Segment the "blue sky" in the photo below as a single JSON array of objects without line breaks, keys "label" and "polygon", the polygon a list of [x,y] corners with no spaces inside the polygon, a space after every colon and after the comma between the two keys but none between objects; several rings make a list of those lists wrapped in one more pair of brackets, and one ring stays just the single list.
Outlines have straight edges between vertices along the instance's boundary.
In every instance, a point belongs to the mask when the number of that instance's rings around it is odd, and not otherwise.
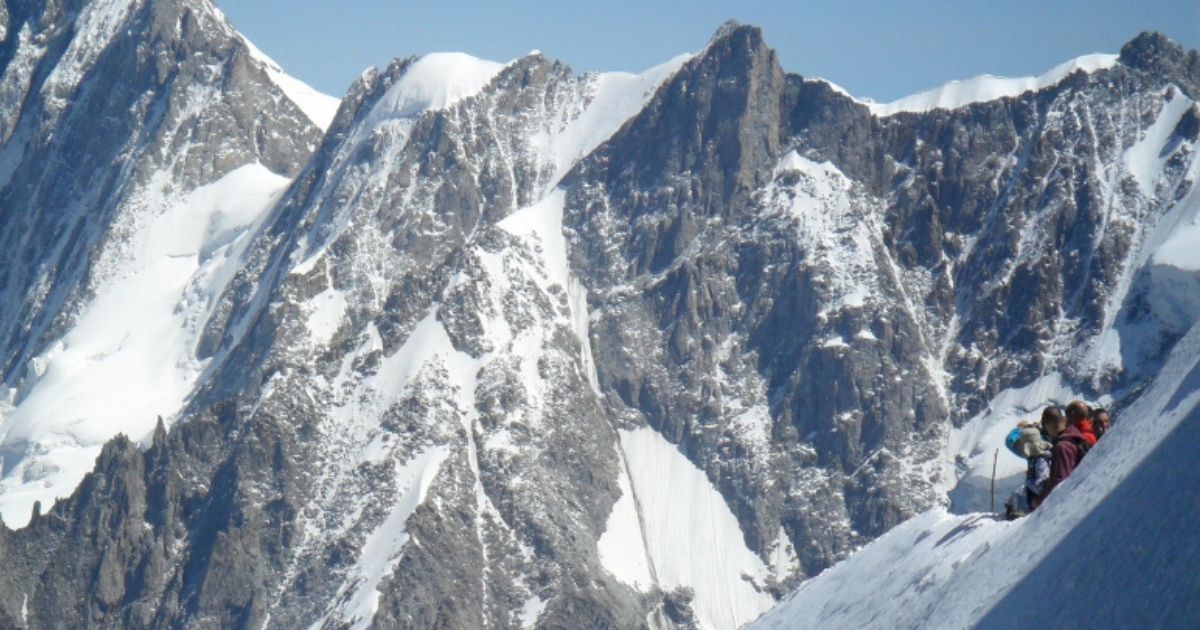
[{"label": "blue sky", "polygon": [[1158,30],[1188,48],[1200,48],[1200,0],[1154,0],[1118,2],[1111,0],[1045,0],[885,2],[879,1],[742,1],[612,0],[605,2],[526,1],[506,3],[453,0],[410,2],[375,0],[215,0],[236,27],[293,74],[325,92],[339,97],[365,67],[386,65],[392,58],[438,51],[460,51],[503,62],[537,49],[577,70],[643,70],[681,53],[699,50],[727,18],[762,27],[768,44],[778,51],[784,70],[829,79],[859,96],[891,100],[950,81],[987,73],[1006,76],[1035,75],[1071,58],[1093,52],[1118,52],[1121,45],[1143,30]]}]

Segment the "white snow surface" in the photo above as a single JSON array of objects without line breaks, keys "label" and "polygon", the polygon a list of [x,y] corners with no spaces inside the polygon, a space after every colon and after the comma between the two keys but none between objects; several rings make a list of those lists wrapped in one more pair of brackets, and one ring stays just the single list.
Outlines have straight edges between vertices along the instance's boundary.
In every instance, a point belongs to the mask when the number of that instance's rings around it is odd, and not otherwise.
[{"label": "white snow surface", "polygon": [[[620,440],[641,522],[641,529],[650,563],[650,572],[660,587],[668,591],[681,587],[692,588],[696,597],[692,603],[702,629],[736,629],[770,608],[775,601],[768,593],[758,590],[752,580],[760,584],[771,573],[763,561],[747,548],[737,519],[704,472],[695,467],[677,448],[652,429],[643,427],[632,431],[620,430]],[[609,525],[619,525],[620,531],[605,535],[605,566],[621,579],[644,579],[640,568],[615,568],[608,562],[618,560],[639,562],[636,536],[627,514],[610,518]],[[619,541],[608,537],[628,536]]]},{"label": "white snow surface", "polygon": [[376,114],[386,113],[393,117],[412,117],[423,111],[445,109],[480,92],[505,65],[500,63],[480,59],[464,53],[432,53],[422,57],[410,65],[374,108]]},{"label": "white snow surface", "polygon": [[551,280],[565,289],[569,282],[569,271],[566,240],[562,231],[562,220],[566,195],[564,189],[556,189],[533,205],[516,211],[498,223],[499,227],[516,236],[531,237],[534,245],[540,248],[546,272]]},{"label": "white snow surface", "polygon": [[320,345],[328,344],[336,332],[348,307],[345,294],[331,287],[312,298],[307,304],[308,314],[306,322],[312,339]]},{"label": "white snow surface", "polygon": [[1170,88],[1174,93],[1173,97],[1166,101],[1154,123],[1145,131],[1139,142],[1126,151],[1124,157],[1125,167],[1134,177],[1143,193],[1150,197],[1154,194],[1158,176],[1162,174],[1164,165],[1171,155],[1164,150],[1168,140],[1182,117],[1194,104],[1192,100],[1181,94],[1177,89]]},{"label": "white snow surface", "polygon": [[[68,496],[93,465],[103,443],[120,432],[140,441],[150,434],[159,415],[169,422],[180,408],[206,363],[195,359],[195,345],[222,289],[233,275],[249,233],[290,181],[255,163],[238,168],[217,181],[174,200],[157,185],[144,192],[139,204],[148,213],[119,256],[99,261],[96,276],[104,279],[67,334],[34,361],[12,397],[12,407],[0,412],[0,458],[4,459],[0,490],[0,514],[11,528],[27,524],[34,501],[41,501],[46,511],[55,498]],[[163,172],[157,181],[166,187],[171,175]]]},{"label": "white snow surface", "polygon": [[1200,224],[1193,218],[1193,222],[1177,229],[1168,241],[1155,251],[1153,260],[1155,264],[1160,265],[1170,266],[1183,271],[1200,272]]},{"label": "white snow surface", "polygon": [[[1147,299],[1151,309],[1172,332],[1182,332],[1200,318],[1200,187],[1193,184],[1190,190],[1174,204],[1166,216],[1156,225],[1149,238],[1144,261],[1149,269],[1150,289]],[[1200,160],[1195,160],[1187,177],[1192,182],[1200,181]]]},{"label": "white snow surface", "polygon": [[936,109],[954,109],[981,102],[1016,96],[1031,90],[1038,90],[1053,86],[1078,70],[1090,73],[1109,68],[1117,63],[1119,55],[1098,53],[1079,57],[1061,64],[1038,76],[1010,78],[987,75],[983,75],[960,81],[953,81],[942,86],[915,94],[887,103],[879,103],[868,100],[861,100],[875,116],[884,117],[904,112],[924,112]]},{"label": "white snow surface", "polygon": [[600,558],[605,568],[622,582],[642,592],[648,591],[656,582],[653,575],[645,539],[642,533],[642,526],[628,471],[622,456],[619,484],[621,494],[608,519],[605,530],[598,542]]},{"label": "white snow surface", "polygon": [[1007,524],[984,514],[953,516],[938,509],[910,520],[802,586],[750,629],[863,628],[1061,627],[1065,624],[1083,627],[1179,627],[1193,623],[1200,610],[1200,525],[1195,517],[1200,500],[1200,472],[1194,464],[1198,451],[1193,437],[1200,428],[1200,326],[1193,326],[1172,352],[1154,385],[1115,420],[1113,428],[1070,476],[1033,515]]},{"label": "white snow surface", "polygon": [[526,601],[520,613],[521,625],[522,628],[535,628],[537,620],[544,611],[548,604],[548,602],[535,595]]}]

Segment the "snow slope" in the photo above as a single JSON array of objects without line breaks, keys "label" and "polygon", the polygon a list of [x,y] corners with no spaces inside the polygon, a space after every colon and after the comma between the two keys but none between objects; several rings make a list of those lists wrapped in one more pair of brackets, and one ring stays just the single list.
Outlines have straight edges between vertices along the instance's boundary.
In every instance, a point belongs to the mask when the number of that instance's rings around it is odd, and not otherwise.
[{"label": "snow slope", "polygon": [[1193,465],[1198,453],[1194,436],[1200,429],[1200,326],[1194,326],[1173,351],[1154,386],[1115,420],[1114,429],[1096,446],[1073,475],[1032,516],[1007,524],[981,514],[952,516],[938,510],[914,518],[804,585],[775,609],[749,627],[759,629],[891,627],[900,628],[1026,627],[1034,624],[1045,627],[1182,627],[1192,625],[1200,612],[1200,554],[1200,469]]},{"label": "snow slope", "polygon": [[942,86],[912,95],[887,103],[878,103],[868,100],[861,101],[877,116],[884,117],[904,112],[923,112],[935,109],[955,109],[974,103],[1015,96],[1031,90],[1039,90],[1056,84],[1077,70],[1091,73],[1111,67],[1118,62],[1118,54],[1090,54],[1067,61],[1038,76],[1011,78],[984,75],[960,81],[953,81]]},{"label": "snow slope", "polygon": [[[696,596],[693,602],[702,629],[734,628],[752,619],[771,607],[774,598],[755,587],[753,580],[763,581],[769,571],[760,558],[747,548],[737,519],[706,475],[683,456],[676,447],[650,428],[641,428],[633,431],[620,431],[620,438],[640,525],[634,523],[625,498],[626,482],[622,479],[623,496],[616,506],[600,545],[602,558],[608,570],[632,586],[643,588],[647,570],[660,587],[668,591],[682,587],[691,588]],[[645,544],[645,555],[638,553],[639,543]]]},{"label": "snow slope", "polygon": [[290,181],[255,163],[238,168],[224,177],[179,199],[161,192],[171,181],[168,172],[138,201],[145,210],[144,225],[124,247],[125,257],[98,271],[97,276],[107,277],[68,334],[34,361],[19,391],[9,391],[11,408],[0,416],[0,514],[9,526],[24,526],[36,500],[48,508],[55,498],[69,495],[81,478],[90,471],[103,443],[119,432],[138,440],[150,434],[159,415],[169,420],[179,410],[206,363],[195,359],[196,343],[220,293],[235,271],[249,233]]},{"label": "snow slope", "polygon": [[594,75],[594,93],[585,110],[554,135],[545,137],[545,142],[550,145],[555,167],[555,174],[551,181],[557,183],[578,160],[595,150],[601,144],[609,139],[622,125],[641,110],[659,85],[676,73],[682,65],[693,57],[689,54],[683,54],[639,74],[612,72]]},{"label": "snow slope", "polygon": [[394,117],[410,117],[427,110],[445,109],[477,93],[484,88],[505,65],[480,59],[462,53],[431,53],[414,62],[391,88],[376,107],[376,112],[385,111]]}]

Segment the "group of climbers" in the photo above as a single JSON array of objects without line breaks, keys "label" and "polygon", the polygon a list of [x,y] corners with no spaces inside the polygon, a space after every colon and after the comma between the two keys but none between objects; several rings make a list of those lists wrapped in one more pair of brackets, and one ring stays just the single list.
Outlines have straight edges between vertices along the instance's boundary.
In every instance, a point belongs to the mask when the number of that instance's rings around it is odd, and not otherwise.
[{"label": "group of climbers", "polygon": [[1007,518],[1016,518],[1037,508],[1055,488],[1071,474],[1090,449],[1110,428],[1109,412],[1102,408],[1092,408],[1082,401],[1076,400],[1067,405],[1065,412],[1053,404],[1043,410],[1040,425],[1025,420],[1009,433],[1006,444],[1010,451],[1027,460],[1026,480],[1022,490],[1005,504]]}]

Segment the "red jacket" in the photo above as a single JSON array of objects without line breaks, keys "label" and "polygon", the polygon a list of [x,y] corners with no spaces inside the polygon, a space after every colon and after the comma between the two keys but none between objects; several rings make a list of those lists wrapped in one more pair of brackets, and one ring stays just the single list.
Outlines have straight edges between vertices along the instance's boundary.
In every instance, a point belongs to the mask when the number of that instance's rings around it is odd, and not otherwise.
[{"label": "red jacket", "polygon": [[1083,455],[1076,441],[1087,441],[1085,436],[1076,426],[1069,426],[1054,439],[1051,455],[1051,467],[1050,476],[1040,497],[1040,501],[1044,501],[1054,488],[1069,476],[1077,466]]},{"label": "red jacket", "polygon": [[1080,432],[1084,440],[1088,442],[1089,446],[1094,446],[1099,438],[1094,431],[1093,422],[1089,419],[1084,419],[1073,424]]}]

